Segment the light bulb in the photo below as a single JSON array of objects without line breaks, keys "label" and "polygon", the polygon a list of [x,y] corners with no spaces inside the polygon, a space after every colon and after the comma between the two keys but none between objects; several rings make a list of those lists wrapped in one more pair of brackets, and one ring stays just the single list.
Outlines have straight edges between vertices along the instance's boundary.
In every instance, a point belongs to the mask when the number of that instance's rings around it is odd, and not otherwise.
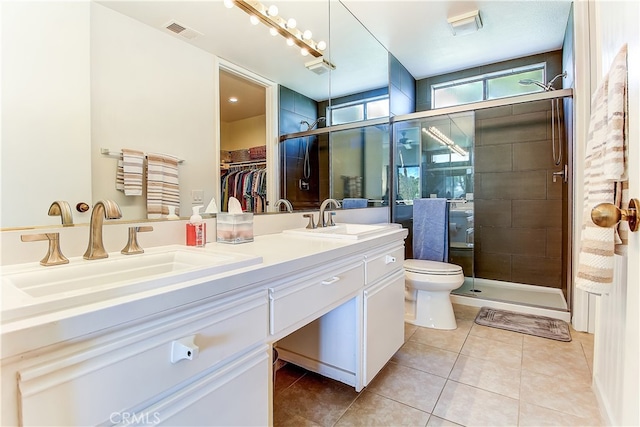
[{"label": "light bulb", "polygon": [[229,103],[236,103],[238,102],[238,98],[236,97],[230,97],[228,100]]},{"label": "light bulb", "polygon": [[292,38],[287,38],[286,42],[288,46],[293,46],[294,44],[294,42]]},{"label": "light bulb", "polygon": [[309,52],[307,48],[301,48],[301,51],[300,52],[302,56],[306,56],[310,53]]},{"label": "light bulb", "polygon": [[234,0],[224,0],[224,5],[225,7],[230,9],[233,8],[234,4]]},{"label": "light bulb", "polygon": [[322,41],[321,41],[317,43],[317,49],[321,51],[324,51],[326,48],[327,47],[326,42]]},{"label": "light bulb", "polygon": [[251,24],[256,25],[259,23],[259,19],[254,15],[252,15],[251,14],[250,19]]},{"label": "light bulb", "polygon": [[289,18],[287,21],[286,26],[287,28],[292,29],[296,27],[297,23],[295,19],[293,18]]},{"label": "light bulb", "polygon": [[278,33],[278,31],[274,28],[270,28],[270,30],[269,31],[272,36],[276,36]]},{"label": "light bulb", "polygon": [[312,37],[312,32],[309,30],[305,30],[303,33],[303,39],[306,40],[310,40]]},{"label": "light bulb", "polygon": [[278,15],[278,10],[277,6],[273,5],[270,5],[267,10],[267,15],[272,17]]}]

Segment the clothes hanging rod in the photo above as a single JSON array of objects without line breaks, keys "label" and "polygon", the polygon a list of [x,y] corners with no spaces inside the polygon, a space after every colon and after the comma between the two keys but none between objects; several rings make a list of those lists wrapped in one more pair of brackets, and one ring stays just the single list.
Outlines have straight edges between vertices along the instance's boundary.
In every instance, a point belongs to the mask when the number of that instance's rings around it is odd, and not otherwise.
[{"label": "clothes hanging rod", "polygon": [[[109,157],[120,158],[122,157],[122,153],[121,151],[117,151],[111,150],[107,148],[101,148],[101,154]],[[180,164],[184,162],[184,160],[182,159],[178,159],[178,163]],[[145,157],[146,159],[147,155],[145,152]]]}]

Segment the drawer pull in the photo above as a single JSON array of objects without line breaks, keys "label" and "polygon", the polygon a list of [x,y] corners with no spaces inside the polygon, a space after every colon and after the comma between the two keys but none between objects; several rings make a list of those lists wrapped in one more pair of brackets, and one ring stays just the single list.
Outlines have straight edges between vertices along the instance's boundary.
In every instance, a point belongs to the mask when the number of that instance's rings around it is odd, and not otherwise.
[{"label": "drawer pull", "polygon": [[320,283],[323,285],[329,285],[336,282],[340,280],[340,277],[336,276],[335,276],[330,279],[326,280],[324,280]]},{"label": "drawer pull", "polygon": [[190,360],[196,359],[199,353],[199,347],[195,343],[195,335],[187,337],[172,342],[171,355],[171,363],[174,364],[180,361],[185,359]]},{"label": "drawer pull", "polygon": [[390,255],[386,255],[385,260],[385,264],[395,263],[396,261],[396,257]]}]

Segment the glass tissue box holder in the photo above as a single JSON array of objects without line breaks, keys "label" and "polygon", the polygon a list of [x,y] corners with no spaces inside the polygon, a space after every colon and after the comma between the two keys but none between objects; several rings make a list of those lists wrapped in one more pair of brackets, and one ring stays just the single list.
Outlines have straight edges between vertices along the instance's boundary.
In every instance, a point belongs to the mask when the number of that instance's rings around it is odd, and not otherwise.
[{"label": "glass tissue box holder", "polygon": [[252,242],[254,240],[253,231],[253,214],[251,213],[234,214],[224,213],[218,213],[216,222],[217,242],[237,244],[238,243]]}]

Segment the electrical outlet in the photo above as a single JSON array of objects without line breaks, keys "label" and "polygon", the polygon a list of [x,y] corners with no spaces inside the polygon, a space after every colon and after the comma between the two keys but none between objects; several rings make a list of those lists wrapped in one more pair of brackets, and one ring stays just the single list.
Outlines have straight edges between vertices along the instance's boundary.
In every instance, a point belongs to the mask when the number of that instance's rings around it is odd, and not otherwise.
[{"label": "electrical outlet", "polygon": [[203,203],[204,195],[204,190],[192,190],[191,193],[192,204],[196,205],[201,204]]}]

